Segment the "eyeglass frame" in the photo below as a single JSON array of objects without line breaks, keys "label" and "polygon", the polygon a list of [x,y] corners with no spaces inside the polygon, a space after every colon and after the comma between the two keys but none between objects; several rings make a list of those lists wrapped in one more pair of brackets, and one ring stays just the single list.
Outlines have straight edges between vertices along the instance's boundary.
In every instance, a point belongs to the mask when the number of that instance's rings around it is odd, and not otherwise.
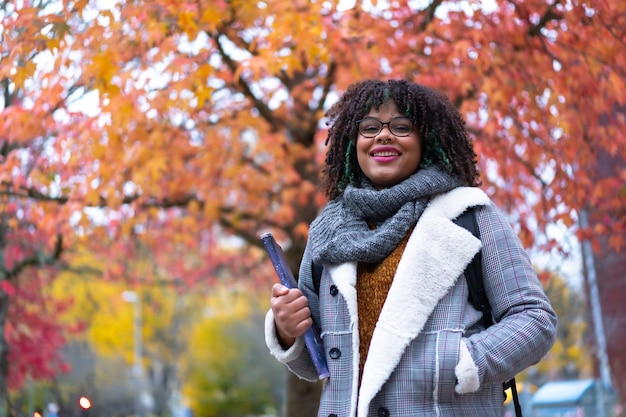
[{"label": "eyeglass frame", "polygon": [[[356,121],[357,127],[359,134],[366,138],[374,138],[380,134],[386,125],[390,133],[397,137],[406,137],[410,135],[414,132],[415,127],[415,123],[410,119],[406,117],[402,116],[395,117],[387,122],[383,122],[375,117],[369,116]],[[404,134],[398,134],[393,132],[391,128],[391,123],[399,119],[404,119],[411,123],[411,130]],[[361,122],[370,119],[377,121],[380,125],[380,129],[373,135],[368,135],[364,134],[361,130]]]}]

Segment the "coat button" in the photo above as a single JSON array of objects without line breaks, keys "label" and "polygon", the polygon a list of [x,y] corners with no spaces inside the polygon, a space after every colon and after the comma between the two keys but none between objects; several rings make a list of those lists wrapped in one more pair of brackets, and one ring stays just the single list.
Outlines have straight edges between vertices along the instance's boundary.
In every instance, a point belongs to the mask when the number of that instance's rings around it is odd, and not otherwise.
[{"label": "coat button", "polygon": [[380,407],[377,413],[378,417],[389,417],[390,415],[389,411],[388,409],[384,407]]},{"label": "coat button", "polygon": [[330,295],[335,296],[339,293],[338,288],[334,284],[330,286]]},{"label": "coat button", "polygon": [[329,352],[329,356],[333,359],[337,359],[341,356],[341,352],[340,349],[336,348],[332,348]]}]

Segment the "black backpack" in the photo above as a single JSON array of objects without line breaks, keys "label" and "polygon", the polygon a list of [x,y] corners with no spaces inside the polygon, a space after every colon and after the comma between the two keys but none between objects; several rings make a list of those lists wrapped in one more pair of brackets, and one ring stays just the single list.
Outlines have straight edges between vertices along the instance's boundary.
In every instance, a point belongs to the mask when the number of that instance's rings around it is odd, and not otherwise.
[{"label": "black backpack", "polygon": [[[472,305],[483,313],[482,322],[485,328],[489,327],[494,323],[489,302],[486,296],[482,278],[481,255],[481,250],[475,256],[467,267],[464,273],[469,289],[469,300]],[[470,207],[453,221],[468,230],[476,237],[480,239],[480,234],[474,210],[474,207]],[[515,377],[503,384],[503,390],[510,388],[512,394],[516,417],[522,417],[521,407],[519,401],[516,385]],[[312,262],[312,278],[313,284],[316,294],[319,294],[321,277],[323,266]],[[504,394],[506,400],[506,391]]]}]

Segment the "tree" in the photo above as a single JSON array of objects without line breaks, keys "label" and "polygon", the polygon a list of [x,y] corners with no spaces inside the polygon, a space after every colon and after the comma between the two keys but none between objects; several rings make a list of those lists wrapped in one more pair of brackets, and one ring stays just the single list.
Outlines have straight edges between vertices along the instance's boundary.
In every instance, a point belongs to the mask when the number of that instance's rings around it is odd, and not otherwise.
[{"label": "tree", "polygon": [[[176,2],[165,0],[106,3],[81,1],[3,2],[2,65],[0,75],[4,91],[0,137],[3,231],[38,231],[46,244],[30,248],[31,257],[55,264],[80,238],[96,244],[103,235],[120,242],[139,241],[154,248],[154,253],[194,246],[204,262],[178,267],[213,274],[221,259],[209,255],[218,233],[240,237],[243,245],[235,276],[263,278],[268,269],[253,275],[249,256],[261,230],[273,229],[284,244],[294,272],[305,243],[307,228],[324,199],[316,190],[323,149],[324,126],[319,123],[325,109],[354,79],[404,77],[437,87],[449,95],[466,117],[480,157],[485,190],[511,214],[525,244],[558,251],[558,240],[547,225],[555,223],[575,230],[579,210],[588,204],[597,209],[591,215],[600,220],[608,207],[623,206],[624,173],[592,182],[589,175],[600,151],[625,158],[624,117],[610,111],[624,98],[626,5],[619,1],[497,0],[489,10],[480,1],[360,3],[346,10],[340,2],[207,0]],[[17,269],[1,260],[3,307],[7,305],[7,288],[23,276],[24,267]],[[119,278],[120,256],[108,251],[110,279]],[[601,232],[626,230],[626,222],[622,211]],[[609,242],[616,251],[624,245],[622,232]],[[0,247],[6,253],[15,242],[3,234]],[[0,358],[6,358],[7,342],[0,340]],[[202,274],[170,274],[198,279]],[[0,308],[0,328],[7,319]],[[315,391],[307,408],[314,409]],[[303,387],[293,380],[293,392]]]},{"label": "tree", "polygon": [[[94,411],[105,406],[113,414],[126,415],[134,412],[133,403],[140,390],[151,396],[150,415],[162,416],[169,414],[172,400],[180,391],[183,381],[180,369],[189,345],[190,334],[203,316],[207,295],[213,292],[212,287],[197,287],[192,291],[185,291],[182,279],[167,277],[168,266],[196,262],[195,253],[191,251],[183,255],[174,250],[156,254],[135,246],[117,245],[106,241],[102,245],[117,247],[116,252],[128,257],[123,261],[114,261],[122,270],[118,279],[103,278],[103,271],[108,271],[106,263],[111,260],[99,258],[101,251],[91,252],[92,247],[76,247],[65,257],[67,265],[54,281],[51,292],[62,300],[67,293],[73,295],[72,305],[61,315],[56,315],[55,320],[72,323],[80,318],[86,323],[84,333],[69,340],[64,349],[72,369],[68,375],[62,375],[55,379],[63,387],[59,402],[75,393],[76,386],[86,387],[89,380]],[[138,380],[134,373],[137,351],[140,355],[142,378]],[[139,344],[135,337],[135,331],[140,331]],[[123,299],[132,290],[132,299]],[[176,267],[177,271],[184,272],[184,268]]]},{"label": "tree", "polygon": [[269,355],[260,329],[264,327],[261,306],[268,303],[258,303],[259,295],[257,290],[230,285],[219,285],[208,300],[203,318],[199,319],[195,327],[184,366],[185,370],[183,379],[187,381],[183,390],[195,415],[210,416],[275,415],[280,410],[285,390],[285,375],[281,370],[282,366]]}]

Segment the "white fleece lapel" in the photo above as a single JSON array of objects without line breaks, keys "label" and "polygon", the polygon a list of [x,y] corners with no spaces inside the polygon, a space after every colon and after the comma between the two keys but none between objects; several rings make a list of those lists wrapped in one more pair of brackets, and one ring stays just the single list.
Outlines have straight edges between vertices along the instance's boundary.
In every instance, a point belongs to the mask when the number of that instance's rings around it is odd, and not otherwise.
[{"label": "white fleece lapel", "polygon": [[367,415],[369,404],[398,364],[408,344],[417,337],[438,302],[449,291],[481,246],[480,241],[469,232],[452,221],[469,206],[489,204],[489,198],[479,189],[463,187],[454,190],[431,201],[411,235],[400,261],[391,287],[373,334],[365,366],[359,394],[358,415]]}]

